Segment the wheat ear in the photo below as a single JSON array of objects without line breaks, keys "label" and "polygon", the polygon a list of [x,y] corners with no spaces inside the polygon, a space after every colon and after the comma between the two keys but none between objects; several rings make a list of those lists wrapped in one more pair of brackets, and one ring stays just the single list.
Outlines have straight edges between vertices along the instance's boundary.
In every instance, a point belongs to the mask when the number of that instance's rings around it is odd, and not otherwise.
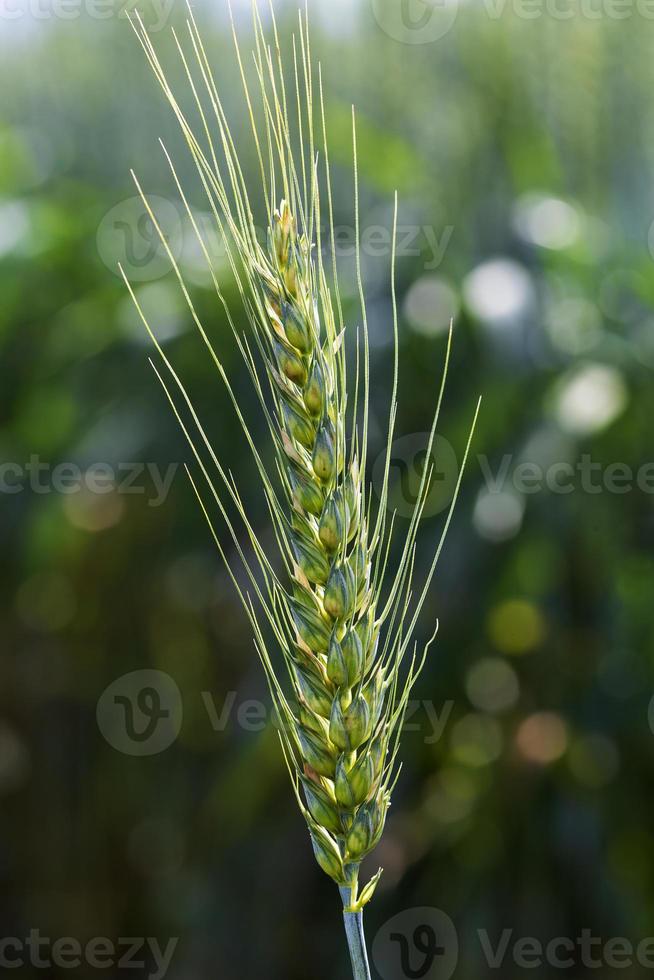
[{"label": "wheat ear", "polygon": [[[165,147],[163,151],[266,418],[274,454],[274,472],[265,464],[220,359],[195,310],[182,275],[156,217],[137,182],[145,206],[169,256],[194,321],[232,401],[241,430],[260,475],[283,566],[281,572],[266,553],[246,513],[237,485],[218,459],[183,384],[147,322],[133,289],[125,280],[162,363],[155,370],[191,448],[202,481],[190,480],[248,617],[279,720],[281,746],[301,813],[306,821],[317,862],[340,889],[355,980],[370,978],[361,913],[374,891],[382,870],[360,888],[359,867],[381,838],[398,770],[399,739],[409,697],[436,633],[420,653],[412,640],[452,515],[474,428],[473,423],[454,495],[422,586],[416,591],[413,584],[416,540],[433,473],[428,466],[422,475],[417,502],[394,573],[387,568],[395,523],[386,506],[397,407],[398,347],[394,245],[391,264],[395,356],[382,484],[376,509],[366,480],[370,381],[367,316],[361,275],[355,116],[353,112],[356,264],[361,310],[361,335],[357,335],[355,371],[347,364],[343,310],[338,284],[329,161],[321,73],[316,101],[307,14],[300,12],[298,33],[293,38],[293,93],[289,98],[272,7],[273,45],[268,45],[257,6],[253,4],[255,99],[234,30],[234,43],[269,222],[267,243],[258,242],[249,190],[198,29],[189,5],[187,49],[173,34],[201,125],[196,133],[180,107],[138,14],[132,24],[149,62],[179,122],[197,169],[251,328],[250,338],[240,333],[222,291],[211,245],[198,225]],[[426,455],[431,458],[449,360],[451,330]],[[326,199],[330,273],[324,268],[321,203]],[[243,566],[248,586],[233,569],[223,543],[225,533]],[[319,136],[324,166],[319,178],[316,143]],[[395,199],[393,241],[398,223]],[[289,101],[296,107],[292,126]]]}]

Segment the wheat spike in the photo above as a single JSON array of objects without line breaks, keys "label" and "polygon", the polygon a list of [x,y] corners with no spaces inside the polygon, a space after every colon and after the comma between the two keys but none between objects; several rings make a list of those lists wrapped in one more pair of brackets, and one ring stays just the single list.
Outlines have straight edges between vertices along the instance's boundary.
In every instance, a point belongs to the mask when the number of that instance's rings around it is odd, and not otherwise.
[{"label": "wheat spike", "polygon": [[[377,509],[366,485],[370,378],[367,318],[360,263],[356,123],[353,111],[356,265],[361,307],[361,344],[357,337],[354,372],[346,354],[346,328],[339,289],[322,77],[319,70],[316,105],[307,13],[300,12],[290,99],[272,7],[273,45],[269,46],[256,5],[253,9],[255,85],[249,82],[238,39],[233,30],[237,64],[256,152],[268,222],[267,245],[258,242],[249,190],[199,32],[189,5],[187,47],[173,35],[201,123],[196,132],[179,105],[138,14],[132,23],[148,60],[178,120],[196,166],[251,329],[242,335],[221,290],[215,263],[165,148],[166,159],[267,422],[275,458],[275,473],[268,472],[219,357],[194,308],[179,268],[138,180],[137,187],[172,264],[195,323],[233,403],[240,428],[260,475],[283,566],[280,572],[262,546],[244,508],[237,485],[216,456],[186,389],[156,338],[127,279],[127,285],[162,363],[155,370],[190,446],[202,480],[190,480],[250,622],[277,713],[283,753],[319,866],[340,887],[355,979],[369,977],[361,920],[362,909],[372,897],[382,870],[360,888],[359,866],[381,838],[398,770],[399,737],[409,697],[436,633],[419,654],[411,637],[425,601],[456,500],[463,468],[426,579],[416,595],[413,579],[416,541],[432,473],[426,467],[399,561],[392,574],[387,566],[395,524],[387,509],[391,453],[397,410],[398,344],[393,245],[392,270],[395,354],[383,477]],[[426,456],[431,457],[449,362],[451,331]],[[242,563],[250,586],[244,588],[230,564],[222,542],[226,533]],[[326,201],[331,270],[323,266],[322,205]],[[319,174],[317,140],[324,160]],[[292,126],[290,100],[298,106]],[[397,224],[397,198],[394,211],[393,243]]]}]

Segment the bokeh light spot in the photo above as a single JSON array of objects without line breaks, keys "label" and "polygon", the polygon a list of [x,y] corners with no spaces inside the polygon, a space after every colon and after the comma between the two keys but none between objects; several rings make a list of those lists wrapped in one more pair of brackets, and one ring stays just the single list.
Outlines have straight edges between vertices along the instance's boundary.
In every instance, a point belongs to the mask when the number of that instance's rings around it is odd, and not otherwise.
[{"label": "bokeh light spot", "polygon": [[512,667],[500,658],[484,658],[472,666],[468,672],[465,683],[467,696],[473,705],[481,710],[493,713],[501,712],[515,705],[519,699],[520,691],[519,682],[516,674]]},{"label": "bokeh light spot", "polygon": [[628,399],[628,393],[622,374],[614,368],[603,364],[590,363],[576,370],[559,383],[555,397],[555,416],[563,430],[576,435],[587,435],[599,432],[608,427],[625,409]]},{"label": "bokeh light spot", "polygon": [[124,514],[124,504],[122,499],[115,490],[108,494],[101,494],[95,493],[84,487],[74,494],[67,495],[64,499],[64,510],[69,523],[78,529],[94,533],[108,529],[118,524]]},{"label": "bokeh light spot", "polygon": [[513,538],[519,531],[522,524],[525,505],[522,497],[511,491],[492,492],[483,490],[478,495],[473,515],[473,523],[480,536],[494,543],[499,543]]},{"label": "bokeh light spot", "polygon": [[417,280],[410,288],[405,299],[404,308],[405,315],[411,326],[415,331],[426,336],[437,336],[447,331],[451,320],[457,315],[459,308],[459,301],[455,291],[446,279],[433,276],[426,276]]},{"label": "bokeh light spot", "polygon": [[492,641],[497,649],[504,653],[513,654],[523,654],[535,648],[542,642],[545,632],[545,624],[541,611],[532,603],[523,599],[513,599],[501,603],[492,610],[488,622],[488,631]]},{"label": "bokeh light spot", "polygon": [[538,246],[554,250],[566,248],[575,243],[579,236],[581,223],[577,209],[567,202],[558,198],[541,194],[528,194],[520,198],[515,207],[514,218],[514,226],[523,239]]},{"label": "bokeh light spot", "polygon": [[546,711],[535,713],[524,720],[519,727],[516,736],[516,744],[519,751],[524,758],[530,762],[540,765],[548,765],[560,759],[565,753],[568,747],[568,731],[564,720],[556,713]]},{"label": "bokeh light spot", "polygon": [[463,287],[464,297],[469,308],[479,319],[493,325],[499,326],[523,316],[533,304],[534,292],[530,275],[523,266],[508,258],[496,258],[481,264],[471,271],[465,279]]}]

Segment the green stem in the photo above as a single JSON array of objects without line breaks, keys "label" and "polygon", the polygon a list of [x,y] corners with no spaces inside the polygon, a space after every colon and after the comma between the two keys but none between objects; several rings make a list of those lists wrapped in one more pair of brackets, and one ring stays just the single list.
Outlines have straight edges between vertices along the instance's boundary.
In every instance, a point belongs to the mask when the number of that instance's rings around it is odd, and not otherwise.
[{"label": "green stem", "polygon": [[[353,980],[371,980],[371,976],[366,947],[362,910],[356,913],[344,911],[344,922],[353,971]],[[343,887],[340,892],[345,906],[349,903],[351,892],[350,887]]]}]

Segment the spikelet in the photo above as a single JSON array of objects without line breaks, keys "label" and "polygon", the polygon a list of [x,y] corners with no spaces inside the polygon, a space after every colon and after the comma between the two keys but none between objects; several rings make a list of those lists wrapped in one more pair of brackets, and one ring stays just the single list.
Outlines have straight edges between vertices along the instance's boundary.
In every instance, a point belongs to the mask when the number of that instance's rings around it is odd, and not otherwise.
[{"label": "spikelet", "polygon": [[[391,447],[394,437],[398,370],[397,317],[393,285],[395,357],[383,475],[376,509],[366,488],[369,383],[368,328],[357,245],[363,344],[353,373],[347,357],[335,254],[330,176],[321,74],[316,114],[308,26],[303,14],[295,44],[296,129],[291,125],[275,18],[271,50],[254,6],[256,87],[264,121],[258,123],[238,41],[234,32],[236,56],[259,163],[268,224],[267,245],[258,242],[250,196],[202,41],[189,7],[189,54],[174,36],[202,122],[200,132],[194,132],[168,84],[157,55],[138,16],[133,25],[150,64],[178,120],[201,179],[252,330],[240,334],[221,290],[217,269],[167,153],[172,175],[264,412],[275,456],[276,474],[269,473],[221,361],[197,315],[163,233],[137,181],[145,206],[171,259],[195,323],[231,399],[247,447],[257,466],[284,566],[282,574],[275,569],[250,522],[235,483],[219,462],[183,385],[129,288],[163,365],[155,369],[190,446],[207,496],[189,472],[196,494],[250,622],[278,716],[282,749],[318,864],[340,887],[347,913],[357,913],[372,896],[379,874],[359,891],[359,866],[381,838],[398,769],[399,737],[408,700],[434,636],[419,654],[411,638],[425,601],[454,506],[463,468],[425,579],[416,592],[413,581],[415,543],[430,484],[430,468],[423,472],[414,516],[404,534],[403,550],[391,575],[387,564],[393,530],[387,507]],[[332,261],[329,275],[323,264],[320,234],[323,201],[327,200]],[[226,536],[242,564],[249,584],[246,590],[230,565],[222,543]],[[444,389],[450,340],[426,456],[430,458]],[[359,239],[355,117],[353,113],[355,220]],[[325,172],[320,180],[316,164],[317,113]],[[396,199],[393,242],[397,225]]]}]

